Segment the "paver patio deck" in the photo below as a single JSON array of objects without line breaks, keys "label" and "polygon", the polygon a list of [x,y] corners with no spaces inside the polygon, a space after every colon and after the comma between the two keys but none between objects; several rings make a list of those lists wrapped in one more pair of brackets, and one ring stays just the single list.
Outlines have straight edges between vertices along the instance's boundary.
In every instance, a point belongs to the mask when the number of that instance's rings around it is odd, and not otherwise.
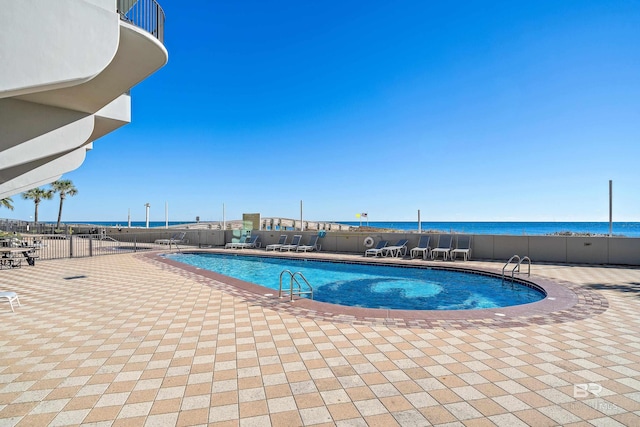
[{"label": "paver patio deck", "polygon": [[[0,290],[18,291],[22,306],[12,313],[8,304],[0,304],[0,426],[55,426],[78,425],[115,426],[160,426],[227,425],[231,426],[368,425],[548,426],[561,425],[630,426],[640,424],[640,269],[596,266],[533,265],[532,274],[571,283],[602,296],[608,303],[606,310],[583,319],[518,327],[409,328],[316,319],[261,304],[261,300],[227,292],[213,279],[158,262],[144,254],[127,254],[37,262],[37,266],[0,271]],[[497,263],[469,261],[465,264],[496,269]]]}]

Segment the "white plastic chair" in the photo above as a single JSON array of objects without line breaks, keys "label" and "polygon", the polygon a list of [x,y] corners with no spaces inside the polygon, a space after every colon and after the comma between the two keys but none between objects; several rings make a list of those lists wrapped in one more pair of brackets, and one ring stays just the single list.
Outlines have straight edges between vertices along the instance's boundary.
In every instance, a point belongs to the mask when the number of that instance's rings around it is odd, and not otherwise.
[{"label": "white plastic chair", "polygon": [[453,235],[440,235],[437,246],[431,250],[431,258],[433,259],[437,258],[439,254],[443,254],[443,260],[447,260],[450,254],[452,247]]},{"label": "white plastic chair", "polygon": [[368,255],[376,256],[376,257],[383,254],[382,249],[386,247],[388,245],[388,241],[384,240],[382,240],[378,242],[378,244],[373,248],[367,249],[364,254],[365,257],[370,256]]},{"label": "white plastic chair", "polygon": [[16,301],[18,304],[18,306],[21,306],[18,296],[16,292],[8,291],[4,291],[6,292],[0,292],[0,298],[6,298],[9,302],[11,306],[12,312],[14,312],[13,301]]},{"label": "white plastic chair", "polygon": [[288,235],[281,235],[279,239],[278,243],[272,244],[267,245],[265,248],[266,251],[279,249],[284,245],[286,244],[287,239]]},{"label": "white plastic chair", "polygon": [[405,256],[407,251],[407,247],[408,239],[401,239],[394,245],[382,247],[381,252],[382,256],[388,256],[399,257],[400,255]]},{"label": "white plastic chair", "polygon": [[421,253],[423,259],[426,259],[430,254],[431,249],[429,245],[430,241],[430,235],[422,235],[419,240],[418,246],[411,249],[410,253],[410,257],[413,258],[417,256],[417,255]]},{"label": "white plastic chair", "polygon": [[471,249],[471,236],[461,236],[463,235],[457,237],[457,248],[450,250],[450,256],[453,261],[456,257],[456,254],[461,253],[465,262],[470,259]]}]

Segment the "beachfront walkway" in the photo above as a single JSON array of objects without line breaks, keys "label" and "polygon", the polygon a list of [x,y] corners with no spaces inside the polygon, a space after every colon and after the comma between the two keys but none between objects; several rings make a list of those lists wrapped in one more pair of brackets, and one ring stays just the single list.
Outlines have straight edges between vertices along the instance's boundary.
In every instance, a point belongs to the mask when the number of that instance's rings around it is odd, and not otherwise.
[{"label": "beachfront walkway", "polygon": [[0,303],[0,426],[61,426],[66,425],[129,426],[220,425],[261,426],[311,425],[378,426],[461,425],[546,426],[561,425],[640,426],[640,269],[533,265],[535,274],[580,284],[606,297],[609,307],[603,314],[572,322],[514,328],[413,329],[331,323],[264,308],[258,301],[226,293],[209,280],[150,260],[145,256],[132,254],[37,262],[37,266],[0,271],[0,290],[18,291],[22,305],[13,314],[7,302]]}]

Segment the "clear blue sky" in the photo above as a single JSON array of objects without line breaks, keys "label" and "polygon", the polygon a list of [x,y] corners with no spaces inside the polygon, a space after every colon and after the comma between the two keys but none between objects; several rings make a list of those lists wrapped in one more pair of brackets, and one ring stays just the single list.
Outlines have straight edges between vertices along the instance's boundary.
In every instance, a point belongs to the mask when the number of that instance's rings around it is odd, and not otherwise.
[{"label": "clear blue sky", "polygon": [[[106,220],[125,221],[130,207],[133,221],[144,220],[146,201],[151,204],[151,220],[163,221],[166,201],[170,220],[221,220],[224,202],[227,220],[240,218],[243,212],[259,212],[264,216],[299,217],[299,201],[304,200],[305,219],[355,221],[356,212],[369,212],[369,220],[415,220],[419,208],[424,221],[592,221],[608,221],[608,180],[614,182],[614,221],[640,221],[640,1],[431,1],[213,1],[161,2],[166,14],[167,65],[132,90],[132,123],[97,141],[81,168],[63,176],[76,184],[80,194],[66,201],[62,221]],[[29,220],[34,204],[15,195],[15,210],[1,215]],[[42,202],[40,220],[56,220],[58,202]]]}]

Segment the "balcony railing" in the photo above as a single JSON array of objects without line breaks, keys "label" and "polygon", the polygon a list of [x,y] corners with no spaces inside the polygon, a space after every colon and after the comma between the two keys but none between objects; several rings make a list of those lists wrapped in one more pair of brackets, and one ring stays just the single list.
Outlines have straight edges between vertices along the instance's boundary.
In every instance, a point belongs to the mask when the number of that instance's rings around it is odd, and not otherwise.
[{"label": "balcony railing", "polygon": [[123,20],[132,24],[154,35],[160,42],[164,43],[164,33],[165,15],[163,10],[156,0],[117,0],[117,10]]}]

